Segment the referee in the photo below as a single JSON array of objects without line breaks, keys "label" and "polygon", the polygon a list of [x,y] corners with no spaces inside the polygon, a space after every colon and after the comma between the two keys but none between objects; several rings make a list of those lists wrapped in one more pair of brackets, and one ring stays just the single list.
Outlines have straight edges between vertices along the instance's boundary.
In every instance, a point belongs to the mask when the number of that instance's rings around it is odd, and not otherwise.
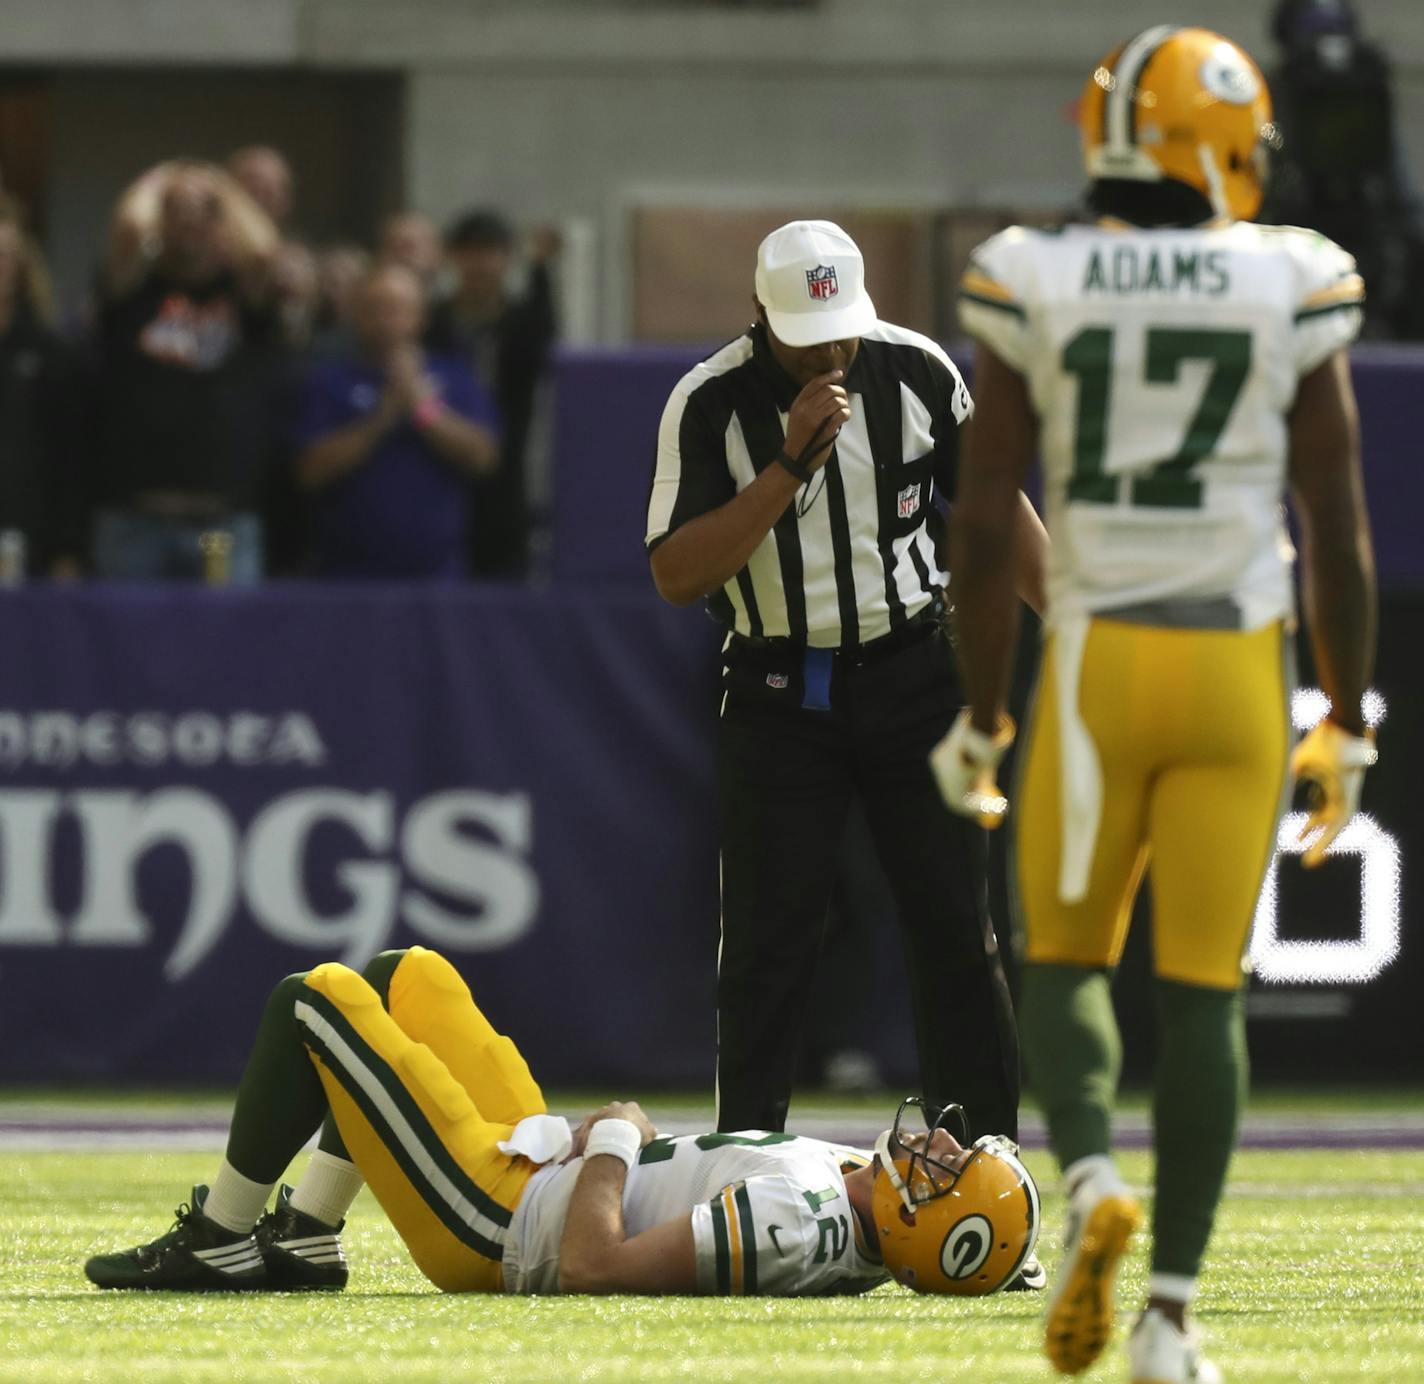
[{"label": "referee", "polygon": [[[661,422],[646,537],[656,587],[675,606],[707,598],[711,613],[728,627],[718,753],[722,926],[718,981],[717,1123],[722,1131],[784,1128],[806,1005],[837,1005],[842,996],[812,990],[847,808],[858,794],[901,915],[924,1097],[935,1104],[962,1103],[975,1136],[991,1132],[1016,1136],[1020,1062],[1011,1001],[988,914],[985,834],[944,807],[926,760],[963,701],[942,619],[947,581],[929,524],[934,491],[951,496],[958,429],[973,411],[968,391],[947,355],[924,336],[877,320],[857,245],[832,222],[797,221],[770,233],[757,251],[755,325],[685,375],[671,395]],[[1022,500],[1019,591],[1038,606],[1047,537],[1027,501]]]}]

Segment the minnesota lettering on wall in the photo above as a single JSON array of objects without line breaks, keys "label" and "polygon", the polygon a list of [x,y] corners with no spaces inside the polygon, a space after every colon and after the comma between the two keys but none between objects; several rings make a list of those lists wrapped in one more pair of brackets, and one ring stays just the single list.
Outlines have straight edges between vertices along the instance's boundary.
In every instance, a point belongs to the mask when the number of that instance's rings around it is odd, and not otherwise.
[{"label": "minnesota lettering on wall", "polygon": [[206,767],[223,762],[236,766],[278,765],[319,766],[329,758],[326,746],[312,716],[293,710],[271,713],[244,711],[218,714],[202,710],[180,712],[99,710],[82,714],[57,710],[0,710],[0,768],[16,769],[29,765],[51,769],[68,769],[80,764],[96,766],[128,765]]},{"label": "minnesota lettering on wall", "polygon": [[[388,944],[400,923],[428,943],[464,952],[508,947],[532,930],[541,892],[531,859],[534,815],[531,794],[464,787],[415,795],[311,781],[320,769],[333,776],[328,745],[315,717],[305,711],[0,710],[0,770],[39,773],[38,782],[0,789],[0,948],[158,948],[174,938],[160,970],[168,984],[180,982],[212,955],[234,923],[246,915],[264,933],[290,945],[318,949],[358,966]],[[168,886],[155,891],[147,874],[160,852],[169,861]],[[174,779],[199,774],[196,784]]]},{"label": "minnesota lettering on wall", "polygon": [[[0,790],[0,948],[142,948],[154,944],[157,919],[141,897],[140,872],[149,855],[160,848],[181,851],[191,882],[173,946],[161,968],[168,983],[180,982],[209,957],[242,911],[266,934],[293,946],[316,948],[358,967],[388,944],[399,921],[432,945],[468,952],[509,947],[529,932],[538,913],[540,886],[532,865],[533,805],[530,795],[465,789],[434,793],[400,809],[392,793],[322,786],[280,794],[264,803],[245,827],[219,795],[195,788],[171,786],[148,793],[113,789]],[[53,861],[59,833],[78,833],[78,904],[63,917],[54,897]],[[355,846],[334,863],[313,847],[319,833],[341,830]],[[347,896],[346,908],[334,912],[319,907],[315,895],[334,886]]]}]

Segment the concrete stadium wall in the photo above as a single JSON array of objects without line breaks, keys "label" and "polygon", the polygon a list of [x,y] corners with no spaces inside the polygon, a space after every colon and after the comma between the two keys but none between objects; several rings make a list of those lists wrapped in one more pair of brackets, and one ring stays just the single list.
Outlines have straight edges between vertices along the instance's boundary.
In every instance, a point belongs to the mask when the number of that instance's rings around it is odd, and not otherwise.
[{"label": "concrete stadium wall", "polygon": [[[1181,17],[1175,0],[1010,0],[995,7],[950,0],[836,0],[792,10],[606,0],[406,0],[398,6],[379,0],[132,0],[6,0],[7,60],[15,64],[238,64],[391,71],[407,83],[404,146],[407,200],[440,218],[473,200],[500,202],[522,220],[560,219],[585,227],[594,245],[591,323],[599,336],[616,339],[626,331],[627,210],[634,205],[718,203],[750,206],[802,196],[874,206],[1059,206],[1077,191],[1076,138],[1067,113],[1089,64],[1113,41],[1153,22]],[[1424,183],[1424,7],[1411,0],[1370,0],[1366,31],[1389,49],[1396,65],[1400,121],[1409,165]],[[1269,5],[1197,0],[1192,17],[1233,35],[1270,63]]]},{"label": "concrete stadium wall", "polygon": [[[540,6],[522,15],[446,17],[441,48],[468,56],[435,62],[416,28],[403,41],[409,67],[408,185],[414,202],[439,215],[474,197],[503,203],[524,218],[584,218],[598,228],[598,335],[615,341],[627,335],[628,209],[647,204],[785,205],[789,197],[878,207],[969,206],[1052,209],[1072,202],[1081,184],[1071,107],[1090,64],[1118,37],[1180,14],[1180,4],[1099,0],[1093,4],[1014,0],[988,15],[985,5],[882,0],[875,4],[833,3],[806,13],[568,15],[554,25]],[[1424,6],[1371,6],[1370,31],[1389,43],[1397,61],[1400,110],[1413,167],[1424,173]],[[1251,9],[1205,0],[1193,13],[1269,55],[1264,5]],[[341,46],[356,54],[403,42],[396,26],[362,29],[357,5],[342,25]]]}]

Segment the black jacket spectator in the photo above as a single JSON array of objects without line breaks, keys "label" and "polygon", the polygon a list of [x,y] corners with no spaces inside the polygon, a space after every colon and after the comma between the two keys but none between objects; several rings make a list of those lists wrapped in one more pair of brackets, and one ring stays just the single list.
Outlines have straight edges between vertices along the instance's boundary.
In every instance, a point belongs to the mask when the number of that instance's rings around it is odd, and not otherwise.
[{"label": "black jacket spectator", "polygon": [[20,207],[0,197],[0,531],[15,530],[23,537],[27,575],[77,575],[83,544],[84,521],[77,476],[77,461],[83,434],[87,396],[74,352],[44,322],[49,303],[48,278],[40,251],[26,232]]},{"label": "black jacket spectator", "polygon": [[510,296],[503,287],[513,255],[513,235],[506,223],[496,213],[476,212],[461,218],[446,235],[446,250],[460,283],[456,293],[433,306],[425,341],[432,353],[462,356],[492,392],[503,424],[500,467],[475,483],[472,500],[470,570],[476,577],[520,579],[528,573],[530,526],[526,459],[537,394],[557,327],[548,262],[557,251],[557,238],[547,230],[536,237],[526,285],[519,296]]},{"label": "black jacket spectator", "polygon": [[210,497],[228,511],[251,508],[266,444],[264,401],[270,385],[271,348],[275,343],[274,313],[247,303],[232,272],[221,271],[203,280],[182,282],[155,268],[131,289],[104,302],[99,318],[99,357],[102,370],[99,501],[108,506],[127,507],[148,492],[173,492]]},{"label": "black jacket spectator", "polygon": [[[270,219],[228,174],[210,165],[180,159],[149,170],[125,191],[112,219],[98,324],[99,408],[92,487],[98,504],[93,556],[98,575],[132,580],[201,578],[253,584],[263,575],[262,528],[255,511],[263,469],[272,453],[273,395],[279,369],[279,337],[272,272],[280,241]],[[228,557],[215,568],[204,559],[224,530]]]},{"label": "black jacket spectator", "polygon": [[1354,256],[1367,287],[1365,337],[1424,340],[1424,208],[1409,181],[1400,144],[1390,59],[1382,48],[1363,37],[1354,7],[1339,0],[1284,0],[1277,8],[1273,27],[1284,54],[1271,83],[1277,122],[1285,138],[1274,159],[1260,221],[1310,227],[1333,239]]},{"label": "black jacket spectator", "polygon": [[75,566],[84,547],[84,514],[80,499],[77,467],[85,405],[84,382],[72,349],[25,308],[0,333],[0,530],[15,529],[25,536],[28,573],[32,576],[49,575],[58,565]]}]

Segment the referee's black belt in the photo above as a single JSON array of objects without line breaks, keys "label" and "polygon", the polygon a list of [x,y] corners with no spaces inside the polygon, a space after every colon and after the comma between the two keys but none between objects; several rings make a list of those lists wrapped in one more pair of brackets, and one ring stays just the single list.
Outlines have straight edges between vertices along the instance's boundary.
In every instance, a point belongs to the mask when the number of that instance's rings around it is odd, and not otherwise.
[{"label": "referee's black belt", "polygon": [[[946,607],[940,598],[934,598],[900,626],[872,640],[837,646],[829,650],[834,656],[856,666],[870,665],[931,637],[941,626]],[[733,646],[765,653],[784,653],[798,658],[807,647],[803,642],[785,637],[755,637],[733,633]]]}]

